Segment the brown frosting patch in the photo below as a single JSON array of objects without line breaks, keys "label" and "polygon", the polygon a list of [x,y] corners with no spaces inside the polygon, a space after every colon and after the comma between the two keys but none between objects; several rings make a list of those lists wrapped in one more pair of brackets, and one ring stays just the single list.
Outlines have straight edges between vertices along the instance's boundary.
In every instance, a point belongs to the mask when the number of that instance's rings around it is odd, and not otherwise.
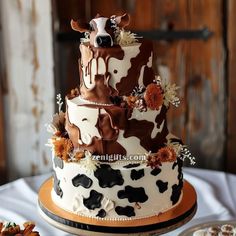
[{"label": "brown frosting patch", "polygon": [[95,84],[94,88],[90,89],[87,89],[83,83],[81,87],[80,88],[81,96],[85,99],[95,102],[100,103],[111,104],[110,97],[111,93],[112,95],[112,90],[109,85],[109,81],[111,77],[112,76],[108,73],[104,74],[106,75],[95,75],[94,81],[95,79]]},{"label": "brown frosting patch", "polygon": [[134,136],[140,139],[140,143],[142,147],[143,147],[147,150],[153,152],[157,152],[160,148],[164,146],[167,141],[166,138],[167,134],[168,136],[168,131],[166,121],[166,109],[163,105],[160,114],[155,118],[157,128],[159,128],[163,120],[165,120],[165,123],[163,129],[159,134],[158,132],[155,138],[151,138],[151,134],[154,127],[154,123],[145,120],[141,120],[133,119],[128,120],[127,129],[125,129],[124,136],[126,138],[133,136]]},{"label": "brown frosting patch", "polygon": [[[153,50],[153,47],[151,42],[146,40],[141,40],[140,52],[137,56],[137,57],[131,59],[131,67],[128,71],[128,73],[126,77],[121,78],[120,82],[116,84],[116,87],[119,92],[119,95],[126,95],[126,96],[130,95],[133,90],[137,85],[138,87],[138,81],[140,74],[140,73],[142,66],[147,64]],[[143,77],[144,83],[145,85],[149,84],[149,81],[153,81],[155,77],[154,74],[146,71],[146,75],[148,73],[149,78]]]},{"label": "brown frosting patch", "polygon": [[68,111],[67,109],[66,114],[65,118],[66,118],[65,124],[65,128],[71,141],[72,141],[74,148],[78,148],[79,144],[78,145],[78,140],[79,140],[81,136],[80,135],[80,129],[75,125],[71,123],[70,123],[68,115]]},{"label": "brown frosting patch", "polygon": [[107,114],[99,114],[98,122],[97,122],[96,126],[98,130],[99,133],[103,139],[104,140],[116,140],[119,134],[119,130],[116,128],[112,127],[111,120],[110,116]]},{"label": "brown frosting patch", "polygon": [[93,58],[93,52],[89,46],[85,46],[84,44],[80,44],[81,58],[81,63],[84,67],[88,67],[88,65]]},{"label": "brown frosting patch", "polygon": [[143,80],[144,85],[145,87],[149,85],[151,83],[153,83],[153,81],[155,78],[155,74],[152,68],[150,68],[146,66],[144,69]]},{"label": "brown frosting patch", "polygon": [[[75,125],[70,123],[68,115],[68,112],[66,112],[66,123],[65,127],[72,142],[74,147],[78,148],[82,151],[87,150],[94,154],[118,154],[125,155],[126,151],[124,147],[117,142],[118,135],[119,133],[119,129],[113,126],[112,123],[113,123],[112,118],[108,113],[106,114],[100,114],[98,118],[98,120],[96,126],[102,138],[97,137],[93,137],[92,140],[91,144],[88,145],[84,144],[79,144],[78,141],[80,138],[80,128]],[[116,111],[115,107],[112,107],[111,110],[115,109]],[[122,110],[120,107],[120,112],[121,114]]]}]

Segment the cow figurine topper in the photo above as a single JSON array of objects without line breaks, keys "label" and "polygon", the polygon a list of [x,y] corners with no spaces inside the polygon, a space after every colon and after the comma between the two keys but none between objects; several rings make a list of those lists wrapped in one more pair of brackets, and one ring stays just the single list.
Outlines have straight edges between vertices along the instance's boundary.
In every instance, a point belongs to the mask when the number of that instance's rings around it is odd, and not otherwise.
[{"label": "cow figurine topper", "polygon": [[129,25],[130,20],[130,16],[126,13],[124,15],[118,16],[114,16],[114,15],[109,18],[97,14],[95,18],[90,21],[90,23],[86,23],[79,20],[77,21],[71,20],[71,26],[73,30],[78,31],[82,33],[85,32],[89,32],[90,34],[90,44],[96,47],[112,47],[114,43],[115,31],[119,28],[123,28]]}]

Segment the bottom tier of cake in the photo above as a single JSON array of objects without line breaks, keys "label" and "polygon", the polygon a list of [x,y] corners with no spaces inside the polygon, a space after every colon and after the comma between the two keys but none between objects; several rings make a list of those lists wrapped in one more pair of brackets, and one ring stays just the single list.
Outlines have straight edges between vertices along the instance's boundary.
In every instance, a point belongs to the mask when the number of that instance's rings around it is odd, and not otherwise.
[{"label": "bottom tier of cake", "polygon": [[52,199],[55,204],[64,210],[75,213],[79,215],[107,220],[129,220],[150,217],[164,212],[170,209],[177,204],[181,200],[183,183],[182,166],[182,161],[178,158],[176,162],[164,162],[159,168],[153,169],[148,166],[144,163],[127,163],[123,162],[115,163],[101,163],[94,168],[89,167],[89,162],[66,162],[57,157],[53,157],[54,181],[54,187],[51,193]]}]

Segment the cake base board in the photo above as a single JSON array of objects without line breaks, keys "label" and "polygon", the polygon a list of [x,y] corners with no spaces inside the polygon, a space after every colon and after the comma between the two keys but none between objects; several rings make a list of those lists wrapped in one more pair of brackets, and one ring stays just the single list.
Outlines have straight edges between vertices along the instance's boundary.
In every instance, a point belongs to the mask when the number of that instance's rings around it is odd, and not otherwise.
[{"label": "cake base board", "polygon": [[176,206],[165,212],[156,216],[140,219],[121,221],[115,221],[93,218],[82,216],[65,211],[53,203],[51,196],[51,191],[53,187],[53,179],[51,178],[44,182],[39,191],[38,200],[38,206],[40,215],[50,224],[62,230],[75,235],[85,236],[116,235],[116,236],[123,235],[138,235],[142,236],[151,235],[157,235],[166,233],[180,227],[192,219],[196,212],[197,208],[197,198],[196,193],[192,185],[188,182],[184,181],[182,198]]}]

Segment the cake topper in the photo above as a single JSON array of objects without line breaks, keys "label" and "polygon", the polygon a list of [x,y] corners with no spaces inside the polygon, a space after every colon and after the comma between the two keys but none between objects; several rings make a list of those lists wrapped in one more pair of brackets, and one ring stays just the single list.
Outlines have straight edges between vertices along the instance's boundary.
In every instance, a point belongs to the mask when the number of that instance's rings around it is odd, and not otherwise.
[{"label": "cake topper", "polygon": [[74,21],[72,18],[71,22],[71,26],[73,30],[78,31],[82,33],[89,32],[90,34],[90,44],[96,47],[112,47],[114,43],[115,35],[115,30],[116,32],[118,26],[118,28],[123,28],[129,25],[130,20],[130,16],[126,13],[118,17],[114,15],[110,17],[110,18],[102,16],[98,14],[88,23],[80,20]]}]

